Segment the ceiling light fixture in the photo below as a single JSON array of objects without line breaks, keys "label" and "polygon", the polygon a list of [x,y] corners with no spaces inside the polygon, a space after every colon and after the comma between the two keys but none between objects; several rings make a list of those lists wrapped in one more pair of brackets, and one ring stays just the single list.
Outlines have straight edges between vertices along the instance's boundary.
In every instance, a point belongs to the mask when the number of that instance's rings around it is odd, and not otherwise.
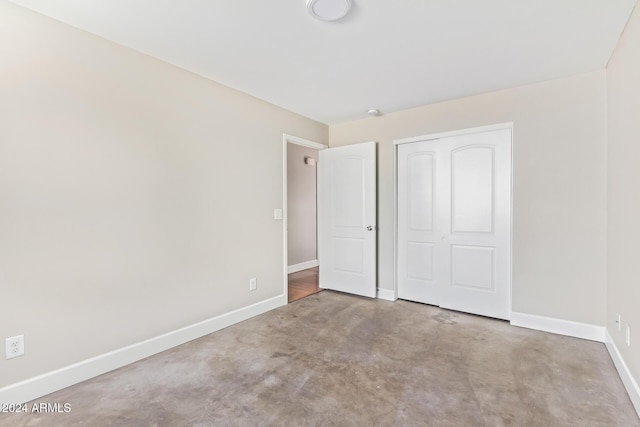
[{"label": "ceiling light fixture", "polygon": [[372,108],[367,111],[367,114],[373,116],[377,117],[382,115],[382,112],[378,109]]},{"label": "ceiling light fixture", "polygon": [[312,16],[320,20],[327,21],[335,21],[344,17],[351,9],[351,0],[307,0],[307,9]]}]

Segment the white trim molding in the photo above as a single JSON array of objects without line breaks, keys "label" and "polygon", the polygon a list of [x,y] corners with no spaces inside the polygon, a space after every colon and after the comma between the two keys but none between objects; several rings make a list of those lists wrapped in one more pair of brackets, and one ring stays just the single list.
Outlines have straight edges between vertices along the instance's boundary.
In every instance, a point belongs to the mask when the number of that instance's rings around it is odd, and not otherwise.
[{"label": "white trim molding", "polygon": [[470,128],[425,135],[415,137],[411,137],[394,140],[393,143],[395,145],[439,139],[450,137],[476,133],[488,132],[496,130],[507,129],[513,129],[513,122],[506,122],[508,123],[503,123]]},{"label": "white trim molding", "polygon": [[286,143],[290,142],[295,144],[312,148],[319,150],[322,150],[330,147],[326,146],[328,145],[323,144],[303,138],[287,134],[283,134],[283,141]]},{"label": "white trim molding", "polygon": [[609,332],[605,327],[594,325],[558,319],[522,313],[511,312],[511,325],[563,335],[595,341],[604,343],[620,377],[627,391],[631,401],[639,417],[640,417],[640,387],[628,368],[622,356],[614,342]]},{"label": "white trim molding", "polygon": [[119,368],[174,347],[204,336],[250,318],[287,304],[287,299],[285,295],[281,295],[205,320],[147,340],[109,352],[15,384],[0,388],[0,403],[22,404],[86,380]]},{"label": "white trim molding", "polygon": [[396,295],[394,290],[393,290],[378,288],[377,293],[377,298],[380,299],[391,301],[396,301],[397,299]]},{"label": "white trim molding", "polygon": [[563,335],[590,340],[600,342],[605,342],[605,327],[589,324],[559,319],[540,316],[523,313],[512,312],[510,320],[511,325]]},{"label": "white trim molding", "polygon": [[606,330],[605,343],[607,349],[612,359],[620,377],[628,393],[634,407],[639,417],[640,417],[640,387],[628,368],[608,330]]},{"label": "white trim molding", "polygon": [[318,260],[310,260],[312,261],[308,261],[288,266],[288,274],[290,274],[304,270],[316,267],[319,265]]}]

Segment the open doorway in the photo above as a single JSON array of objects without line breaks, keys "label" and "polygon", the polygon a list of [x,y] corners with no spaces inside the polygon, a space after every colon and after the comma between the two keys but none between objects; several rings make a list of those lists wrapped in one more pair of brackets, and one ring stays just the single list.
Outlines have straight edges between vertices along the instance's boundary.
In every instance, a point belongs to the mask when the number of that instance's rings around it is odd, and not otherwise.
[{"label": "open doorway", "polygon": [[285,247],[286,281],[285,288],[288,302],[295,301],[320,291],[319,284],[319,265],[317,253],[317,166],[319,149],[328,148],[321,144],[295,137],[284,135],[285,199]]},{"label": "open doorway", "polygon": [[319,282],[318,267],[312,267],[314,268],[307,269],[288,274],[288,302],[293,302],[323,290],[319,286]]}]

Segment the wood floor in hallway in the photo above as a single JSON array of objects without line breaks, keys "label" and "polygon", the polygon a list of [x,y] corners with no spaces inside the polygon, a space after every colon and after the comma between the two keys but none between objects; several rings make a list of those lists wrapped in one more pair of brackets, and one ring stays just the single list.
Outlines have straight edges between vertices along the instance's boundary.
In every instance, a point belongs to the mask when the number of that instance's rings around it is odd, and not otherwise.
[{"label": "wood floor in hallway", "polygon": [[321,291],[318,284],[319,272],[318,267],[304,270],[294,273],[288,274],[288,302],[295,301]]}]

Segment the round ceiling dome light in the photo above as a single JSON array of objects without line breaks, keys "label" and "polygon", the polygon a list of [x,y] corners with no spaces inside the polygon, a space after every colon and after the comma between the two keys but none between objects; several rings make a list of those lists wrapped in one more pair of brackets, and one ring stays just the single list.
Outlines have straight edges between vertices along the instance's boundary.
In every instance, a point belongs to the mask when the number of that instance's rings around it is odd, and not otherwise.
[{"label": "round ceiling dome light", "polygon": [[323,21],[335,21],[344,17],[351,9],[351,0],[307,0],[307,9],[312,16]]}]

